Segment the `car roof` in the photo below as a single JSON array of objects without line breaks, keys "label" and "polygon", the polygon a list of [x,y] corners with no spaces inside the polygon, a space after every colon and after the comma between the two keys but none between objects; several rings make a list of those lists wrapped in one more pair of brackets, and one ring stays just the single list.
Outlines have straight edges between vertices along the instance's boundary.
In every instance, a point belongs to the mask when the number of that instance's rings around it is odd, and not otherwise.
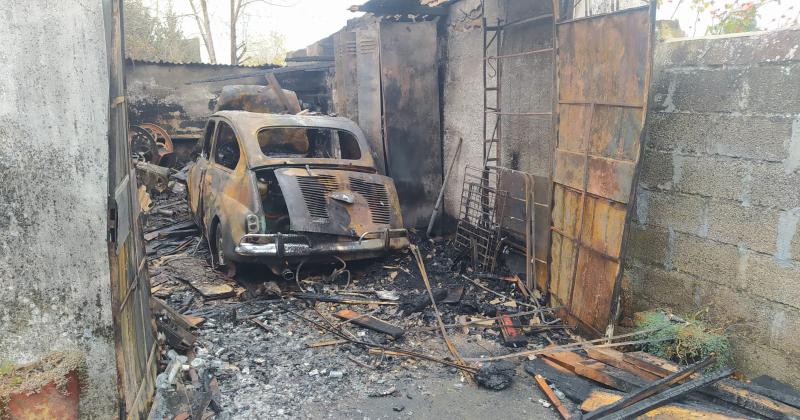
[{"label": "car roof", "polygon": [[243,145],[246,159],[251,168],[263,166],[286,164],[307,164],[321,161],[320,159],[300,158],[271,158],[264,155],[261,151],[258,143],[257,134],[262,128],[277,127],[293,127],[326,128],[345,130],[354,134],[362,151],[360,160],[340,160],[324,159],[329,163],[337,163],[374,168],[375,164],[371,154],[371,150],[361,129],[352,120],[342,117],[311,115],[274,114],[227,110],[214,113],[211,117],[217,117],[227,119],[233,125]]}]

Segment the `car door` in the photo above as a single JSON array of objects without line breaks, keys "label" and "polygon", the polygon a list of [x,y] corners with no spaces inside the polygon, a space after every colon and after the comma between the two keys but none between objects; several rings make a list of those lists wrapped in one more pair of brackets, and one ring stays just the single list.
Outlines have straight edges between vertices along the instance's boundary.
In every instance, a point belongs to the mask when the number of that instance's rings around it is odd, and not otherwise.
[{"label": "car door", "polygon": [[206,224],[210,230],[212,220],[216,215],[224,224],[226,215],[223,206],[226,187],[230,184],[238,165],[242,162],[241,148],[235,132],[231,124],[223,119],[218,119],[216,129],[212,144],[210,160],[204,179],[205,184],[203,188],[208,190],[203,193],[205,211],[203,217]]},{"label": "car door", "polygon": [[202,141],[200,153],[188,174],[188,199],[191,211],[197,224],[202,225],[205,207],[203,201],[203,197],[206,190],[206,175],[210,162],[210,153],[212,145],[212,138],[214,137],[216,126],[216,120],[212,118],[208,121]]}]

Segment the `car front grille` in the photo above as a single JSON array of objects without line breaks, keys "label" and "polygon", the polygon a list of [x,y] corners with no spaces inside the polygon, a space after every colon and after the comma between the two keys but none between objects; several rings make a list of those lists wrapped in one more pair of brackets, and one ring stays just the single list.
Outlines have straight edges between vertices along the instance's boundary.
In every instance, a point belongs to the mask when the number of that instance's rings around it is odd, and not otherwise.
[{"label": "car front grille", "polygon": [[319,175],[315,176],[298,176],[297,178],[303,197],[306,206],[312,218],[320,218],[329,219],[327,207],[327,195],[331,192],[339,188],[337,181],[334,176],[326,175]]},{"label": "car front grille", "polygon": [[361,179],[350,177],[350,183],[351,189],[365,197],[368,203],[373,223],[378,224],[390,224],[391,218],[391,206],[389,202],[386,186],[382,184],[365,181]]}]

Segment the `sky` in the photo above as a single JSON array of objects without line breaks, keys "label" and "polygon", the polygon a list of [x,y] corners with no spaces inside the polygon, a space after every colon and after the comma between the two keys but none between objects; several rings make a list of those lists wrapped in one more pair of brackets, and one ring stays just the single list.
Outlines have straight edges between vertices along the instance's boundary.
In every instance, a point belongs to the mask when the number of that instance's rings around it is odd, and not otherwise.
[{"label": "sky", "polygon": [[[361,4],[366,0],[262,0],[252,5],[246,12],[245,23],[247,35],[254,39],[274,31],[284,36],[287,50],[291,51],[304,48],[318,40],[327,37],[346,25],[347,21],[363,14],[350,12],[348,8],[355,4]],[[687,36],[704,36],[707,28],[713,21],[708,13],[698,15],[691,7],[692,0],[663,0],[658,12],[658,19],[677,19]],[[218,62],[229,63],[229,10],[230,0],[207,0],[211,16],[214,41]],[[761,8],[758,18],[759,28],[768,29],[785,26],[786,18],[780,18],[783,14],[795,19],[800,11],[800,0],[776,0]],[[164,9],[171,3],[173,8],[178,15],[190,15],[191,11],[188,0],[145,0],[153,10]],[[182,28],[188,37],[200,36],[194,17],[187,16],[182,19]],[[736,0],[707,0],[718,6],[736,1]],[[208,61],[204,47],[201,52],[204,61]],[[744,2],[749,0],[738,0]]]},{"label": "sky", "polygon": [[[252,4],[246,11],[245,21],[247,34],[252,37],[268,34],[272,30],[285,36],[287,50],[291,51],[303,48],[334,33],[347,24],[347,20],[363,15],[363,13],[352,13],[348,9],[351,5],[362,4],[366,0],[267,0]],[[228,63],[230,58],[229,39],[230,0],[206,0],[208,4],[217,59],[221,63]],[[200,37],[195,18],[187,16],[182,19],[182,28],[187,37]],[[179,15],[191,15],[190,0],[171,0],[172,8]],[[154,10],[167,8],[170,0],[146,0],[145,4]],[[204,47],[201,52],[204,61],[208,61]],[[281,7],[276,5],[285,5],[289,7]]]},{"label": "sky", "polygon": [[[710,13],[699,14],[690,6],[691,0],[663,0],[657,12],[657,19],[678,19],[681,27],[688,37],[697,37],[704,36],[707,27],[713,23]],[[780,0],[770,2],[759,8],[759,12],[756,21],[760,29],[769,30],[787,26],[786,22],[797,17],[800,12],[800,0]],[[705,0],[711,2],[714,8],[721,8],[725,3],[732,4],[735,0]],[[740,4],[749,0],[739,0]]]}]

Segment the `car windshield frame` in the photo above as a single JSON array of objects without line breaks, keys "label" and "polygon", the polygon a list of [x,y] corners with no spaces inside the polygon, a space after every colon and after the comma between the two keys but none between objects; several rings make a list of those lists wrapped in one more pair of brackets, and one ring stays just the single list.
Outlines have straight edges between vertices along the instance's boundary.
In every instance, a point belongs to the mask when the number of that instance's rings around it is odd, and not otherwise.
[{"label": "car windshield frame", "polygon": [[[361,142],[356,133],[346,129],[338,127],[298,125],[282,125],[280,126],[265,126],[258,128],[255,132],[256,143],[262,156],[268,159],[316,160],[331,161],[351,161],[353,162],[362,160],[369,152],[363,148]],[[337,149],[339,156],[324,157],[318,156],[307,156],[311,151],[311,144],[309,144],[309,152],[304,155],[296,153],[267,153],[261,143],[261,132],[271,130],[287,130],[294,129],[309,131],[314,130],[324,130],[331,132],[330,139],[337,138]],[[340,132],[345,133],[351,137],[352,141],[351,146],[357,151],[358,155],[354,157],[343,157],[342,149],[342,145]],[[336,133],[335,138],[332,133]]]}]

